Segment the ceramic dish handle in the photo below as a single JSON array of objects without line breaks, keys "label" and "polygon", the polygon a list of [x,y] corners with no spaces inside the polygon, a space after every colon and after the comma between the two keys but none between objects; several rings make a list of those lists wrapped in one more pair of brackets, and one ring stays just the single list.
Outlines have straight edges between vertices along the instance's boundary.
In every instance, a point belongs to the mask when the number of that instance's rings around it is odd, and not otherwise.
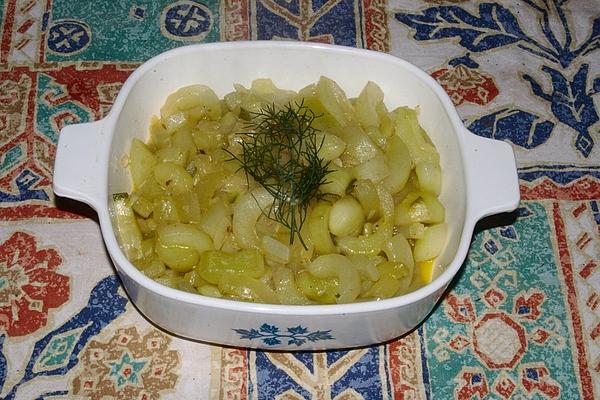
[{"label": "ceramic dish handle", "polygon": [[53,180],[53,190],[57,195],[81,201],[97,209],[102,198],[102,189],[105,185],[106,164],[98,156],[109,139],[103,130],[104,120],[94,122],[69,125],[61,129],[57,146]]},{"label": "ceramic dish handle", "polygon": [[465,129],[466,139],[465,153],[467,180],[469,184],[469,197],[472,202],[472,209],[477,213],[476,218],[481,218],[498,213],[512,211],[517,208],[520,200],[519,184],[514,153],[511,146],[507,143],[496,140],[480,137]]}]

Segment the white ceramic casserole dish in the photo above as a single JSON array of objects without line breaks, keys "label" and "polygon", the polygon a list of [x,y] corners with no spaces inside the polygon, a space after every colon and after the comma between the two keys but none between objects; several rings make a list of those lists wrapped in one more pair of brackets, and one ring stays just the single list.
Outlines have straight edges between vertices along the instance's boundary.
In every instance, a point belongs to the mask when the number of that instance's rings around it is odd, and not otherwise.
[{"label": "white ceramic casserole dish", "polygon": [[[312,350],[355,347],[383,342],[403,335],[423,321],[441,297],[460,268],[466,256],[476,222],[484,216],[516,209],[519,201],[519,191],[514,155],[510,145],[471,134],[463,125],[450,99],[433,78],[409,63],[388,54],[338,46],[297,42],[257,41],[207,44],[188,46],[165,52],[142,64],[125,82],[109,114],[101,121],[67,126],[60,132],[54,174],[54,190],[57,195],[85,202],[97,211],[105,244],[130,299],[147,318],[166,330],[188,338],[226,345],[279,350]],[[411,293],[386,300],[337,305],[292,306],[248,303],[207,297],[168,288],[145,276],[129,262],[120,248],[109,213],[111,194],[130,191],[129,171],[120,163],[134,136],[146,141],[150,118],[158,113],[167,96],[182,86],[199,83],[208,85],[221,97],[232,90],[234,82],[248,86],[255,78],[270,77],[279,88],[297,90],[318,80],[321,75],[332,78],[352,97],[357,96],[367,81],[372,80],[382,87],[389,110],[402,105],[420,108],[420,122],[435,144],[440,154],[443,177],[441,200],[447,208],[448,240],[437,262],[433,282]]]}]

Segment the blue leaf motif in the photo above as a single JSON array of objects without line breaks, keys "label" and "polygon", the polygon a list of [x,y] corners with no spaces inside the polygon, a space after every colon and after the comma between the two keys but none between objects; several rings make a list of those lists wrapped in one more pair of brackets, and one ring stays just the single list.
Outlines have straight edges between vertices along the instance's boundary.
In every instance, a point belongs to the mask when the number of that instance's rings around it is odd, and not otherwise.
[{"label": "blue leaf motif", "polygon": [[29,200],[49,200],[47,193],[42,189],[36,189],[38,183],[42,178],[40,175],[31,170],[26,168],[15,178],[15,185],[19,194],[16,194],[9,192],[0,191],[0,203],[7,202],[15,202]]},{"label": "blue leaf motif", "polygon": [[470,53],[468,53],[462,57],[458,57],[453,59],[448,62],[448,64],[454,67],[461,65],[465,65],[467,67],[471,69],[479,68],[479,64],[470,57]]},{"label": "blue leaf motif", "polygon": [[517,240],[518,238],[518,234],[514,227],[515,226],[510,225],[498,228],[498,230],[501,236],[508,239],[513,240]]},{"label": "blue leaf motif", "polygon": [[596,17],[592,25],[592,30],[588,37],[574,53],[578,55],[584,56],[596,50],[600,49],[600,17]]},{"label": "blue leaf motif", "polygon": [[257,338],[262,336],[262,335],[259,331],[255,329],[251,329],[249,332],[251,340],[252,339]]},{"label": "blue leaf motif", "polygon": [[314,342],[322,340],[328,340],[333,339],[332,335],[330,334],[331,330],[326,330],[328,331],[316,331],[308,334],[306,337],[309,341]]},{"label": "blue leaf motif", "polygon": [[280,344],[286,339],[288,345],[293,345],[300,346],[304,344],[308,341],[315,342],[322,340],[332,340],[335,338],[330,334],[331,330],[310,332],[307,328],[300,325],[293,327],[288,327],[286,331],[282,331],[276,326],[264,323],[260,326],[259,330],[253,329],[232,329],[239,334],[241,339],[249,339],[247,340],[260,339],[264,343],[272,346]]},{"label": "blue leaf motif", "polygon": [[592,87],[592,92],[591,90],[590,95],[594,95],[595,94],[600,93],[600,77],[598,77],[594,79]]},{"label": "blue leaf motif", "polygon": [[1,394],[6,379],[8,370],[7,365],[7,361],[4,355],[4,341],[6,336],[4,335],[0,335],[0,392]]},{"label": "blue leaf motif", "polygon": [[480,52],[515,43],[528,38],[521,28],[517,19],[510,10],[496,3],[484,3],[479,5],[479,15],[474,15],[457,6],[444,6],[428,8],[421,15],[401,12],[395,14],[396,19],[415,30],[414,38],[421,41],[445,39],[455,37],[459,38],[462,46],[473,52]]},{"label": "blue leaf motif", "polygon": [[594,88],[595,82],[592,83],[592,90],[587,90],[589,68],[589,64],[582,64],[570,81],[559,71],[546,65],[541,70],[551,77],[552,85],[551,92],[546,92],[542,87],[532,76],[525,74],[523,77],[530,85],[534,94],[544,100],[550,103],[551,110],[558,120],[580,133],[575,141],[577,149],[586,157],[591,153],[594,143],[588,129],[599,120],[591,94],[595,92]]},{"label": "blue leaf motif", "polygon": [[277,334],[279,332],[279,328],[273,325],[271,325],[264,323],[266,324],[261,325],[260,330],[262,332],[273,334]]},{"label": "blue leaf motif", "polygon": [[48,399],[52,397],[61,397],[66,396],[68,395],[68,391],[64,390],[57,390],[59,391],[54,391],[45,393],[39,396],[36,400],[44,400]]},{"label": "blue leaf motif", "polygon": [[122,296],[118,293],[119,285],[118,277],[113,276],[109,276],[98,283],[92,291],[87,305],[76,315],[70,320],[47,335],[38,341],[34,347],[32,357],[26,369],[26,373],[34,374],[33,369],[36,360],[54,336],[67,331],[85,327],[71,355],[69,364],[62,368],[55,370],[45,371],[39,374],[46,375],[62,374],[76,364],[77,360],[77,356],[91,336],[95,335],[104,327],[125,311],[127,299]]},{"label": "blue leaf motif", "polygon": [[240,333],[240,338],[245,339],[254,339],[258,338],[262,336],[256,329],[247,330],[243,329],[234,329],[239,335]]},{"label": "blue leaf motif", "polygon": [[519,218],[526,218],[536,214],[527,206],[521,206],[523,207],[519,207],[516,211]]},{"label": "blue leaf motif", "polygon": [[578,135],[575,140],[574,144],[576,149],[585,157],[589,156],[594,146],[594,141],[592,137],[589,133],[585,132]]},{"label": "blue leaf motif", "polygon": [[287,329],[289,333],[293,334],[300,335],[304,334],[308,332],[308,329],[299,325],[298,326],[289,328]]},{"label": "blue leaf motif", "polygon": [[[78,355],[92,336],[96,335],[106,326],[125,311],[127,299],[118,293],[119,281],[116,276],[110,276],[101,280],[92,290],[88,303],[82,310],[68,321],[46,335],[35,343],[30,359],[26,367],[22,378],[6,395],[5,400],[14,398],[19,387],[39,376],[45,376],[64,375],[78,363]],[[64,363],[58,364],[53,368],[37,371],[35,367],[38,361],[55,337],[78,329],[82,330]]]},{"label": "blue leaf motif", "polygon": [[489,114],[475,120],[468,125],[468,129],[480,136],[502,140],[506,140],[524,148],[530,149],[538,146],[546,142],[549,138],[554,128],[554,123],[543,119],[537,115],[517,109],[504,108]]},{"label": "blue leaf motif", "polygon": [[288,344],[290,345],[294,344],[292,345],[300,346],[307,342],[306,341],[306,340],[300,337],[293,337],[288,340]]},{"label": "blue leaf motif", "polygon": [[263,342],[266,344],[271,346],[280,344],[282,342],[275,336],[271,337],[268,337],[263,339]]}]

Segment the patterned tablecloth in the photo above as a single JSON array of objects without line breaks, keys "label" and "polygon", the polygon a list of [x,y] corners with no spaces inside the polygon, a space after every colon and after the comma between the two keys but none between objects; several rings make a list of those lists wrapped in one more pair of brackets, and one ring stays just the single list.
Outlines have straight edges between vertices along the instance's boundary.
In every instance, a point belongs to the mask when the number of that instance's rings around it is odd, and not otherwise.
[{"label": "patterned tablecloth", "polygon": [[[600,396],[600,60],[600,0],[514,0],[494,1],[392,0],[153,0],[6,0],[0,3],[0,397],[8,399],[177,399],[200,398],[255,399],[479,399],[591,399]],[[303,353],[275,353],[213,346],[177,338],[148,323],[128,301],[105,251],[94,212],[77,203],[54,198],[51,188],[53,162],[59,129],[66,124],[99,119],[107,113],[124,80],[141,62],[169,48],[199,42],[285,38],[368,48],[401,56],[429,72],[448,91],[467,127],[478,135],[502,140],[513,145],[518,161],[522,200],[514,219],[489,221],[476,231],[467,262],[445,298],[423,325],[409,335],[383,345],[346,351]]]}]

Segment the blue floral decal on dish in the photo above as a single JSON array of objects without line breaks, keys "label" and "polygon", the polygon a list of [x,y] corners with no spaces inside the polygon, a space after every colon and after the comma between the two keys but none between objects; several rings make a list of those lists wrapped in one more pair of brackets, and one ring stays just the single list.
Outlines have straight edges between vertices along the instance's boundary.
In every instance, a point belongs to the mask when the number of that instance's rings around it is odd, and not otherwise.
[{"label": "blue floral decal on dish", "polygon": [[264,323],[257,329],[234,329],[240,336],[241,339],[246,339],[251,340],[260,339],[265,344],[272,346],[278,345],[287,340],[287,345],[293,345],[300,346],[308,342],[316,342],[326,340],[332,340],[335,338],[330,334],[331,330],[310,332],[307,328],[299,325],[295,327],[289,327],[286,331],[282,331],[276,326]]}]

